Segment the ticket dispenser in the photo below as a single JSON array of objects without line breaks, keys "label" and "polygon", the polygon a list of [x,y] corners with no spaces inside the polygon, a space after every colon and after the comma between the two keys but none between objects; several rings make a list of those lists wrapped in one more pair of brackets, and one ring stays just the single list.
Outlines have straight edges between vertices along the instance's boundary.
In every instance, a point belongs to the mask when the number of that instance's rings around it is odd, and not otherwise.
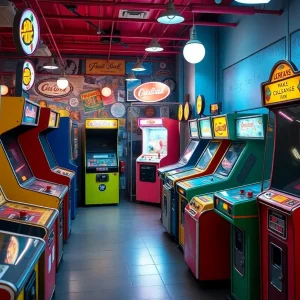
[{"label": "ticket dispenser", "polygon": [[300,271],[300,181],[299,177],[300,171],[300,113],[300,99],[299,86],[300,72],[297,72],[292,64],[286,61],[279,61],[273,68],[268,82],[263,83],[261,87],[263,106],[267,107],[275,114],[275,132],[273,162],[270,187],[258,196],[259,217],[260,223],[260,246],[262,289],[261,300],[281,300],[300,299],[300,287],[299,283]]},{"label": "ticket dispenser", "polygon": [[119,203],[119,173],[118,144],[118,130],[119,126],[118,119],[87,119],[85,125],[85,205],[106,204],[115,204]]}]

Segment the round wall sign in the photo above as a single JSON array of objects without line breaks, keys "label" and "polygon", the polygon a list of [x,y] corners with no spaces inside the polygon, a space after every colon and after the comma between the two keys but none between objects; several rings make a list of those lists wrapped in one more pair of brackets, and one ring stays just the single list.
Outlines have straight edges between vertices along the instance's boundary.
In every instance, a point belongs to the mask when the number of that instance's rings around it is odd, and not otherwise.
[{"label": "round wall sign", "polygon": [[23,55],[33,55],[37,49],[39,45],[40,35],[40,27],[38,19],[34,11],[28,7],[24,9],[20,9],[16,14],[14,19],[13,30],[13,36],[15,45],[18,51]]},{"label": "round wall sign", "polygon": [[146,107],[145,108],[144,113],[146,117],[151,118],[155,117],[156,115],[156,110],[154,106],[148,106]]},{"label": "round wall sign", "polygon": [[187,101],[184,105],[184,113],[183,111],[184,116],[184,120],[186,121],[188,120],[190,116],[191,111],[190,107],[191,108],[189,103]]},{"label": "round wall sign", "polygon": [[27,91],[31,89],[34,83],[35,79],[35,72],[33,64],[29,61],[25,61],[23,65],[22,80],[22,89],[25,91]]},{"label": "round wall sign", "polygon": [[178,109],[178,120],[181,121],[183,120],[183,105],[181,104],[179,104]]},{"label": "round wall sign", "polygon": [[119,118],[123,117],[126,112],[126,108],[125,108],[124,104],[120,103],[116,103],[111,106],[111,113],[114,117]]},{"label": "round wall sign", "polygon": [[200,95],[199,94],[196,100],[196,111],[198,115],[201,115],[203,112],[205,107],[205,103],[204,98]]}]

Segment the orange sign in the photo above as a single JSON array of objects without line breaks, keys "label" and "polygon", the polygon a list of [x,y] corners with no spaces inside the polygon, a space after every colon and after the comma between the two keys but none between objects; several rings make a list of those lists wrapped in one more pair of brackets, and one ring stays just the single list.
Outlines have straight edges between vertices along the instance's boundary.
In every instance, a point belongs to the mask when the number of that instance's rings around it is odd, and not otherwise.
[{"label": "orange sign", "polygon": [[138,100],[142,102],[146,102],[150,103],[154,102],[158,102],[164,99],[169,96],[170,92],[170,88],[165,84],[160,82],[149,82],[139,85],[134,91],[134,97]]},{"label": "orange sign", "polygon": [[228,134],[227,121],[225,116],[223,116],[219,117],[213,118],[213,123],[214,137],[217,138],[227,138],[228,136]]},{"label": "orange sign", "polygon": [[86,74],[89,75],[125,75],[125,61],[123,60],[108,60],[110,61],[104,60],[93,59],[89,59],[87,60],[86,61]]},{"label": "orange sign", "polygon": [[274,66],[272,71],[268,82],[262,83],[261,88],[263,104],[265,106],[274,105],[291,101],[300,100],[300,72],[296,72],[296,71],[290,63],[286,61],[280,61]]}]

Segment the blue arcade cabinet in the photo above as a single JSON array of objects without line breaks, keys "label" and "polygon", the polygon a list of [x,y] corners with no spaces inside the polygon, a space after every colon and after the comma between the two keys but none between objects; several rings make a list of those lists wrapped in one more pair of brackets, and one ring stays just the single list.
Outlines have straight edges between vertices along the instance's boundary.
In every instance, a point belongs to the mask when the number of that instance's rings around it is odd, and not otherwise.
[{"label": "blue arcade cabinet", "polygon": [[77,211],[78,185],[77,178],[78,180],[78,167],[76,163],[76,159],[78,158],[79,133],[79,129],[77,124],[72,121],[69,116],[69,112],[65,110],[60,110],[60,123],[59,128],[48,133],[47,135],[47,139],[58,165],[65,168],[69,169],[75,172],[75,176],[74,180],[75,188],[73,189],[75,194],[72,198],[71,205],[71,218],[75,219]]}]

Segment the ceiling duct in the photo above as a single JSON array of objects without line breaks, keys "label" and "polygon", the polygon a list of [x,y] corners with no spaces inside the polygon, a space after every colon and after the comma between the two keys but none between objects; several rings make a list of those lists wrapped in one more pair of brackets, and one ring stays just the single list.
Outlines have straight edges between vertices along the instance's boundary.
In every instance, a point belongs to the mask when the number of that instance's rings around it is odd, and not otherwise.
[{"label": "ceiling duct", "polygon": [[149,12],[147,11],[140,11],[128,10],[120,9],[119,12],[119,18],[130,19],[148,19],[149,15]]}]

